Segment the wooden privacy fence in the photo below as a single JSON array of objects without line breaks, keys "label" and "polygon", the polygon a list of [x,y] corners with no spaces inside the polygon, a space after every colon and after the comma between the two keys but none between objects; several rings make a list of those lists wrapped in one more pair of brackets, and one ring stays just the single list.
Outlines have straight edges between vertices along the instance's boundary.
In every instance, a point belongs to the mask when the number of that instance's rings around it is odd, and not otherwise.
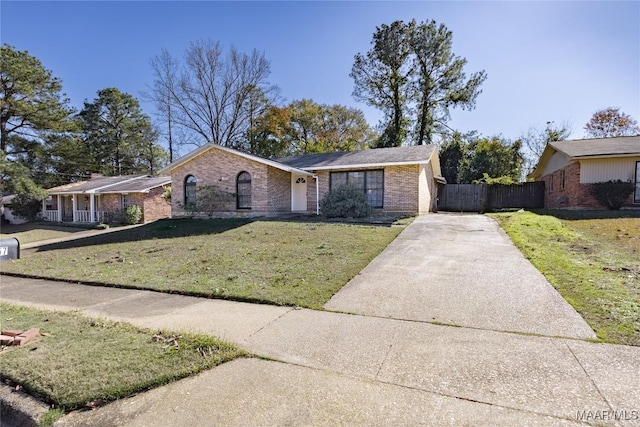
[{"label": "wooden privacy fence", "polygon": [[499,209],[510,208],[544,208],[544,181],[519,184],[509,185],[467,184],[447,184],[438,186],[438,210],[464,212],[482,212]]}]

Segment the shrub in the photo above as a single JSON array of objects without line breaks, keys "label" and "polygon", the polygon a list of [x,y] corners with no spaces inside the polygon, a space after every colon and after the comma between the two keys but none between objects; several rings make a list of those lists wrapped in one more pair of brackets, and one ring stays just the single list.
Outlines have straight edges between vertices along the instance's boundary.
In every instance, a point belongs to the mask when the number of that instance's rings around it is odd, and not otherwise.
[{"label": "shrub", "polygon": [[613,180],[611,181],[601,182],[592,184],[589,189],[590,194],[601,204],[612,210],[619,210],[627,199],[634,191],[634,187],[633,183],[619,180]]},{"label": "shrub", "polygon": [[138,205],[130,205],[125,208],[124,214],[124,220],[125,224],[130,224],[128,225],[136,224],[140,222],[142,218],[142,208]]},{"label": "shrub", "polygon": [[221,212],[233,210],[235,206],[236,195],[224,189],[214,185],[210,185],[197,188],[197,211],[206,214],[210,217],[214,216],[217,212]]},{"label": "shrub", "polygon": [[22,218],[31,221],[36,220],[42,209],[42,200],[37,198],[29,194],[18,194],[13,200],[10,207],[14,216]]},{"label": "shrub", "polygon": [[344,218],[349,217],[360,218],[369,216],[371,212],[371,208],[365,195],[361,188],[347,185],[341,185],[325,194],[320,204],[322,212],[329,218],[341,217]]}]

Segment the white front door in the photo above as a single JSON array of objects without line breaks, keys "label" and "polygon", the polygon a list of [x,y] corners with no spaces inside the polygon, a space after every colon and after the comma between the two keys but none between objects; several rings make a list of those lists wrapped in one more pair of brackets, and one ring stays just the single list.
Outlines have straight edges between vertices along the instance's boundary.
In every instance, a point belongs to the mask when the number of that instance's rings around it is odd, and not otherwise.
[{"label": "white front door", "polygon": [[291,189],[291,211],[307,211],[307,182],[308,178],[307,176],[299,175],[292,174]]}]

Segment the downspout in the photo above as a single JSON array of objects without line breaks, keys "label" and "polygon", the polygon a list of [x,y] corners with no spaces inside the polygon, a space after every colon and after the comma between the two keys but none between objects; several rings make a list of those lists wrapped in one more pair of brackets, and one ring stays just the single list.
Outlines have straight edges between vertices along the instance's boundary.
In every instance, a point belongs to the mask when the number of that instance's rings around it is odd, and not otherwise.
[{"label": "downspout", "polygon": [[319,215],[319,180],[317,175],[313,175],[314,180],[315,178],[316,190],[316,215]]}]

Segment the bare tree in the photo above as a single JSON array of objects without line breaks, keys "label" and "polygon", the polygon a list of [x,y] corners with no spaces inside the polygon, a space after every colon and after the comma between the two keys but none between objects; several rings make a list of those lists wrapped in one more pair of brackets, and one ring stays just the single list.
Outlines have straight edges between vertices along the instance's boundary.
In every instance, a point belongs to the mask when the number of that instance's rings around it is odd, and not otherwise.
[{"label": "bare tree", "polygon": [[548,121],[544,129],[536,127],[532,127],[525,133],[518,138],[523,144],[525,160],[524,172],[529,173],[534,169],[542,154],[548,142],[556,141],[560,141],[568,138],[571,133],[571,125],[565,121],[555,126],[553,121]]},{"label": "bare tree", "polygon": [[157,109],[157,115],[161,125],[166,126],[166,131],[161,133],[164,134],[168,144],[169,162],[173,162],[179,143],[174,141],[174,122],[172,114],[175,107],[174,98],[178,76],[178,64],[166,49],[163,49],[160,54],[153,57],[150,61],[150,65],[153,71],[154,77],[153,85],[149,87],[150,91],[143,93],[143,97],[154,102]]},{"label": "bare tree", "polygon": [[255,97],[258,90],[268,99],[276,92],[276,88],[268,84],[267,79],[270,74],[270,64],[263,54],[254,49],[250,54],[241,53],[232,46],[225,52],[218,42],[207,40],[193,41],[185,52],[182,66],[165,51],[152,60],[156,80],[152,88],[155,98],[160,100],[160,109],[171,123],[171,134],[177,126],[198,137],[197,146],[209,142],[241,149],[245,146],[251,119],[256,114]]}]

